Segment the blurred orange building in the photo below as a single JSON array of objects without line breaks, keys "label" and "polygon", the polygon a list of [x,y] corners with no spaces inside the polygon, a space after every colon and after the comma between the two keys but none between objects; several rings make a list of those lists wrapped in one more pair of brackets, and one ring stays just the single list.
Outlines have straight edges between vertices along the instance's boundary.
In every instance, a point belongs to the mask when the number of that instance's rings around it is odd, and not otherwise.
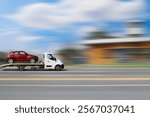
[{"label": "blurred orange building", "polygon": [[127,26],[125,34],[125,36],[121,37],[111,38],[90,39],[82,41],[81,43],[88,46],[87,52],[88,60],[89,58],[89,63],[95,64],[99,63],[102,64],[106,63],[125,62],[142,62],[149,61],[150,63],[150,38],[144,36],[144,32],[143,27],[142,28],[143,22],[141,21],[131,21],[129,22],[128,22],[126,26]]}]

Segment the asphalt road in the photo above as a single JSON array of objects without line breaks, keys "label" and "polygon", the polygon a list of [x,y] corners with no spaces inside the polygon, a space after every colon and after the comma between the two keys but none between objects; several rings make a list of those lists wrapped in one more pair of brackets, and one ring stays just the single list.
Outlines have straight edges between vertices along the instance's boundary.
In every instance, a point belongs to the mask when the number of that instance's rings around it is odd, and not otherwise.
[{"label": "asphalt road", "polygon": [[127,68],[119,67],[114,68],[110,67],[101,68],[97,68],[73,67],[75,68],[70,67],[63,71],[39,71],[35,70],[17,71],[12,69],[0,71],[0,99],[3,100],[40,100],[149,100],[150,98],[150,67],[125,67]]}]

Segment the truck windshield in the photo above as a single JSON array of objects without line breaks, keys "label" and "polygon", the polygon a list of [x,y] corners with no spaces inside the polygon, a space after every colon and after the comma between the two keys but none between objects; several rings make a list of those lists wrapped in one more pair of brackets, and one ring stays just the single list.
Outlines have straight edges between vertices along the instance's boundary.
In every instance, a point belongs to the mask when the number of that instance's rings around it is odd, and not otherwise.
[{"label": "truck windshield", "polygon": [[49,54],[47,55],[48,59],[56,61],[56,58],[51,54]]}]

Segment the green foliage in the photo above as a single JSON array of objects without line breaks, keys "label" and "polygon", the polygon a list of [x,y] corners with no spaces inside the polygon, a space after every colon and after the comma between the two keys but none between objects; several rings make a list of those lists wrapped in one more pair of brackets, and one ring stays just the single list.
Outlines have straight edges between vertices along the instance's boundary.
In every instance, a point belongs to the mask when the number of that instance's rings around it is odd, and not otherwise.
[{"label": "green foliage", "polygon": [[60,50],[58,54],[62,57],[62,59],[68,63],[69,64],[74,62],[74,58],[75,58],[81,55],[81,54],[80,50],[79,50],[72,48],[68,48]]},{"label": "green foliage", "polygon": [[64,49],[60,51],[59,50],[59,55],[60,55],[64,58],[69,59],[67,58],[71,58],[75,56],[79,55],[80,51],[76,49],[70,48],[66,48],[68,49]]},{"label": "green foliage", "polygon": [[2,52],[0,52],[0,62],[6,61],[5,60],[6,53]]},{"label": "green foliage", "polygon": [[103,39],[108,38],[112,38],[112,35],[111,37],[107,31],[96,31],[94,32],[89,33],[89,36],[88,34],[87,39],[101,39],[102,38]]}]

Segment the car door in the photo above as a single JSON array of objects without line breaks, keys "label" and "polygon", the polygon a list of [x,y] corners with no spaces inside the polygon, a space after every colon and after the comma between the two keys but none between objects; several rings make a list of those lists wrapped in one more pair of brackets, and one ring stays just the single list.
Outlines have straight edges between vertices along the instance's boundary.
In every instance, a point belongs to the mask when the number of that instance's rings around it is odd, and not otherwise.
[{"label": "car door", "polygon": [[21,51],[19,53],[19,57],[18,57],[20,61],[26,61],[27,55],[25,52]]},{"label": "car door", "polygon": [[14,59],[17,61],[19,61],[19,52],[15,51],[17,52],[13,52]]}]

